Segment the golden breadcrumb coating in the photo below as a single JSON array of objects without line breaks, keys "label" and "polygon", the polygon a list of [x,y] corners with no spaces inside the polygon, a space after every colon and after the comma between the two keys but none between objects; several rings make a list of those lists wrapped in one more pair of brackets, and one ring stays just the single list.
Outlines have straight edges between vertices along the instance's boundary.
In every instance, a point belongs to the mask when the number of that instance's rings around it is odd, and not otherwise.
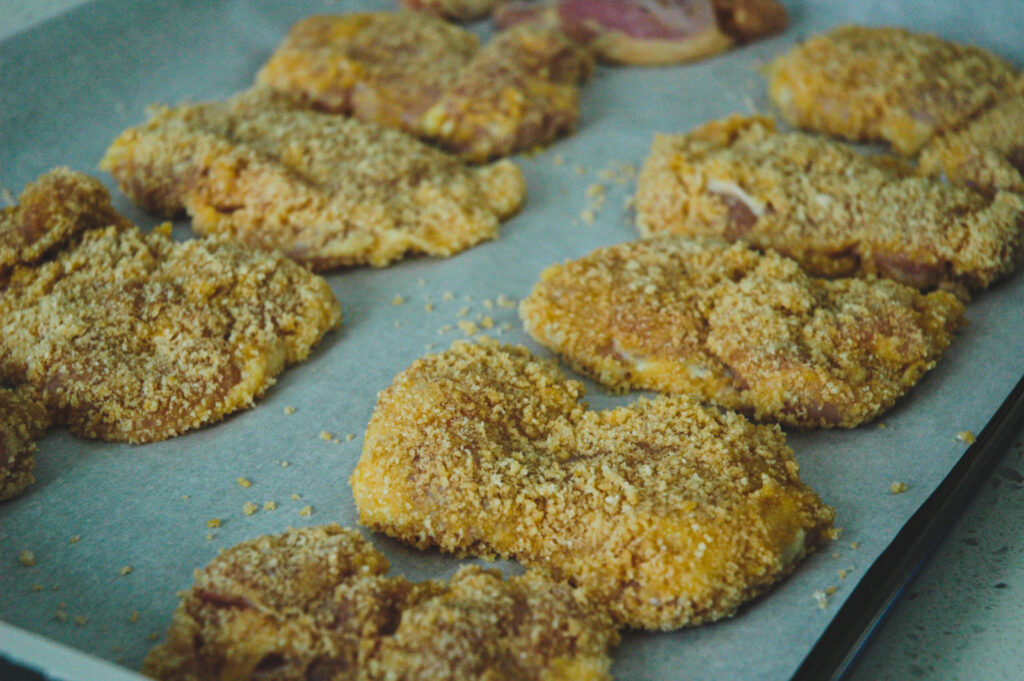
[{"label": "golden breadcrumb coating", "polygon": [[277,249],[317,270],[360,264],[383,266],[412,253],[448,256],[497,235],[499,221],[517,211],[526,195],[521,169],[508,160],[475,169],[400,132],[343,117],[291,108],[285,100],[268,92],[249,91],[226,102],[157,108],[148,124],[125,131],[115,140],[101,163],[131,198],[149,210],[169,217],[187,209],[196,232],[223,235],[260,248]]},{"label": "golden breadcrumb coating", "polygon": [[518,211],[526,192],[520,168],[508,160],[474,169],[400,132],[343,117],[291,109],[288,101],[267,91],[249,91],[230,100],[157,109],[149,123],[123,132],[106,153],[100,166],[112,173],[127,195],[146,209],[168,216],[187,210],[198,232],[223,235],[259,248],[276,249],[319,270],[354,264],[384,265],[412,253],[449,256],[497,235],[500,220]]},{"label": "golden breadcrumb coating", "polygon": [[969,122],[934,139],[923,149],[919,161],[919,171],[926,175],[944,175],[951,181],[963,184],[987,193],[1002,190],[1024,193],[1024,77],[1021,77],[1009,92],[1004,93],[987,109]]},{"label": "golden breadcrumb coating", "polygon": [[954,128],[991,103],[1016,77],[1014,68],[1004,60],[981,48],[951,43],[934,36],[890,27],[866,27],[847,25],[813,37],[776,59],[769,68],[769,95],[785,119],[794,126],[859,141],[887,141],[902,154],[912,155],[934,135]]},{"label": "golden breadcrumb coating", "polygon": [[807,428],[862,425],[892,406],[942,355],[962,321],[964,306],[951,294],[940,290],[926,295],[890,280],[824,280],[807,277],[795,262],[769,251],[763,255],[745,244],[673,235],[599,249],[586,257],[547,268],[530,295],[521,302],[520,310],[526,329],[536,340],[566,358],[573,367],[617,391],[639,388],[696,395],[702,400],[788,426]]},{"label": "golden breadcrumb coating", "polygon": [[0,288],[8,274],[16,265],[36,262],[50,251],[84,230],[112,225],[127,226],[129,222],[112,208],[108,191],[99,181],[66,168],[60,167],[53,170],[38,181],[26,187],[17,205],[0,209]]},{"label": "golden breadcrumb coating", "polygon": [[473,34],[433,16],[415,12],[359,13],[335,16],[314,16],[298,22],[259,73],[257,81],[299,99],[320,110],[353,115],[358,118],[401,129],[432,141],[470,161],[478,162],[543,145],[573,130],[578,118],[578,84],[591,75],[593,64],[590,54],[553,28],[523,26],[501,35],[482,48]]},{"label": "golden breadcrumb coating", "polygon": [[554,364],[534,358],[523,348],[455,344],[448,351],[419,359],[382,392],[365,435],[363,454],[350,480],[361,522],[421,548],[433,546],[462,555],[509,556],[585,588],[622,625],[666,630],[732,615],[741,603],[766,590],[830,535],[833,513],[798,477],[798,466],[779,428],[752,424],[738,414],[702,407],[690,398],[675,395],[607,411],[589,411],[581,401],[583,385],[566,379]]},{"label": "golden breadcrumb coating", "polygon": [[36,439],[44,433],[50,422],[49,415],[41,404],[29,396],[26,391],[16,391],[0,388],[0,500],[8,499],[18,495],[34,482],[34,455],[37,450]]},{"label": "golden breadcrumb coating", "polygon": [[758,247],[775,250],[798,261],[810,273],[823,276],[880,275],[923,289],[938,286],[982,288],[1014,270],[1024,255],[1024,197],[1008,191],[990,196],[927,178],[914,177],[896,161],[863,156],[842,144],[799,133],[777,133],[771,120],[760,117],[731,116],[680,135],[658,135],[638,180],[636,199],[637,224],[644,236],[664,232],[745,240]]},{"label": "golden breadcrumb coating", "polygon": [[471,21],[488,15],[503,0],[401,0],[401,6],[407,9],[426,12],[455,21],[464,22]]},{"label": "golden breadcrumb coating", "polygon": [[473,566],[462,567],[448,582],[411,583],[401,577],[387,577],[388,561],[355,531],[332,525],[293,530],[240,543],[217,556],[208,566],[196,572],[195,585],[183,594],[164,643],[151,650],[142,672],[162,681],[311,681],[432,681],[474,679],[494,681],[605,681],[610,679],[608,649],[619,641],[610,617],[594,609],[580,591],[533,573],[504,580],[498,572]]},{"label": "golden breadcrumb coating", "polygon": [[[87,230],[48,260],[15,268],[0,293],[0,380],[34,386],[58,423],[67,423],[76,434],[91,438],[148,443],[218,420],[233,411],[247,407],[271,385],[284,366],[304,359],[327,331],[340,325],[340,308],[326,281],[282,256],[216,240],[171,241],[168,226],[146,235],[133,226],[115,226]],[[45,175],[22,196],[21,215],[49,215],[54,224],[94,224],[99,217],[76,214],[90,207],[62,201],[62,194],[39,191],[55,179]],[[84,186],[93,188],[94,180],[79,175]]]}]

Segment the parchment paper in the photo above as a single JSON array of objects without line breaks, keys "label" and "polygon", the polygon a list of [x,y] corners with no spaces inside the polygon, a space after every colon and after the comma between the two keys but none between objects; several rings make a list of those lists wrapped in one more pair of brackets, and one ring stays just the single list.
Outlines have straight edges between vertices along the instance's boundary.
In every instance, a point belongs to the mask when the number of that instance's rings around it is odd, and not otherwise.
[{"label": "parchment paper", "polygon": [[[212,426],[162,443],[137,446],[89,442],[55,429],[40,442],[35,484],[20,498],[0,504],[0,620],[134,669],[169,623],[176,596],[221,547],[292,526],[357,522],[347,479],[359,456],[362,434],[380,391],[418,356],[443,349],[459,336],[458,320],[494,319],[488,335],[547,354],[527,338],[513,309],[496,304],[499,294],[517,300],[527,293],[544,267],[637,236],[626,203],[634,188],[622,169],[643,163],[655,131],[678,132],[732,112],[770,111],[758,68],[801,38],[843,22],[901,25],[992,49],[1020,65],[1024,60],[1024,4],[977,2],[898,3],[848,0],[842,3],[789,2],[793,26],[782,35],[693,65],[662,68],[602,68],[583,92],[581,125],[577,134],[521,161],[530,187],[527,208],[503,227],[501,238],[449,259],[414,258],[386,269],[352,268],[327,275],[343,307],[344,323],[305,363],[287,371],[256,407]],[[805,562],[788,580],[726,622],[667,634],[626,632],[613,671],[619,679],[788,679],[865,570],[966,449],[957,431],[979,432],[1024,372],[1024,277],[1019,274],[977,296],[966,312],[970,322],[936,369],[878,423],[854,430],[790,434],[804,477],[837,512],[843,537]],[[221,98],[246,87],[291,23],[312,13],[392,7],[384,2],[167,2],[99,0],[0,43],[0,184],[16,196],[24,185],[57,164],[91,172],[118,131],[143,122],[146,105]],[[371,538],[392,560],[393,572],[416,580],[450,575],[461,562],[435,552],[417,552],[381,536]],[[115,191],[115,205],[145,227],[158,223]],[[588,383],[593,407],[629,403],[638,395],[610,397]],[[606,188],[602,207],[586,191],[593,183]],[[35,552],[36,565],[25,568],[17,558],[24,549]],[[0,637],[0,653],[13,654],[13,642]],[[889,492],[894,480],[909,485],[902,495]],[[247,501],[261,506],[251,517],[241,510]],[[189,238],[187,223],[178,222],[175,236]],[[206,527],[212,517],[223,521],[217,530]]]}]

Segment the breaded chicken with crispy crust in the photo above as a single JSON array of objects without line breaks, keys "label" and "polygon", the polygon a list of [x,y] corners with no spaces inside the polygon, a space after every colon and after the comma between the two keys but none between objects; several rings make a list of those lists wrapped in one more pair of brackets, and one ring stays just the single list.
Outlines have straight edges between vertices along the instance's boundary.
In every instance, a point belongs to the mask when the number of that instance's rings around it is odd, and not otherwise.
[{"label": "breaded chicken with crispy crust", "polygon": [[357,118],[400,129],[433,142],[469,161],[479,162],[544,145],[574,129],[579,115],[577,85],[587,79],[594,68],[590,53],[553,28],[524,26],[502,33],[482,48],[473,34],[433,16],[415,12],[382,12],[310,17],[295,24],[288,35],[258,74],[257,82],[295,98],[319,110],[352,115]]},{"label": "breaded chicken with crispy crust", "polygon": [[497,235],[500,221],[517,211],[525,198],[525,184],[519,167],[508,160],[475,169],[398,131],[353,119],[294,108],[287,99],[266,91],[249,91],[228,101],[156,109],[149,123],[123,132],[110,146],[101,164],[132,199],[151,211],[169,217],[187,211],[197,232],[221,235],[262,249],[277,249],[317,270],[364,264],[383,266],[410,254],[449,256]]},{"label": "breaded chicken with crispy crust", "polygon": [[701,406],[686,396],[665,397],[607,411],[589,411],[581,401],[583,385],[566,379],[554,364],[534,358],[523,348],[457,343],[448,351],[419,359],[382,392],[366,433],[362,456],[350,480],[362,523],[421,548],[433,546],[459,555],[508,556],[586,589],[621,625],[666,630],[731,616],[742,603],[767,590],[831,535],[833,513],[799,478],[797,464],[778,427],[756,426],[738,414]]},{"label": "breaded chicken with crispy crust", "polygon": [[768,421],[799,428],[854,427],[875,418],[909,390],[940,359],[963,320],[964,307],[953,294],[940,290],[927,294],[890,280],[866,279],[823,280],[807,276],[796,263],[773,252],[761,253],[743,243],[669,235],[600,249],[580,259],[547,268],[519,309],[527,331],[539,342],[560,354],[574,367],[614,390],[648,389],[685,394]]},{"label": "breaded chicken with crispy crust", "polygon": [[232,546],[196,573],[194,586],[183,594],[164,643],[151,650],[142,672],[161,681],[323,680],[342,681],[461,681],[468,678],[495,681],[610,681],[608,650],[619,641],[610,617],[592,607],[580,590],[533,573],[504,580],[499,572],[467,565],[447,581],[410,582],[401,577],[387,577],[388,561],[354,530],[330,525],[291,530],[275,536],[264,536]]},{"label": "breaded chicken with crispy crust", "polygon": [[1013,271],[1024,257],[1024,196],[1002,191],[990,196],[929,178],[917,177],[893,159],[864,156],[843,144],[800,133],[778,133],[771,121],[762,117],[734,116],[700,126],[684,134],[657,136],[638,179],[636,198],[637,225],[643,235],[669,233],[742,239],[762,249],[771,249],[798,261],[810,273],[822,276],[880,275],[922,289],[939,286],[981,289]]},{"label": "breaded chicken with crispy crust", "polygon": [[94,179],[64,169],[42,176],[25,191],[18,206],[4,211],[0,231],[22,234],[56,230],[62,235],[44,257],[13,266],[0,286],[0,382],[31,386],[58,424],[66,424],[79,436],[115,441],[146,442],[164,439],[221,419],[233,411],[246,408],[271,385],[285,366],[305,359],[328,331],[340,325],[340,307],[327,282],[283,256],[215,239],[198,239],[176,244],[170,237],[169,224],[148,235],[112,212],[106,190]]}]

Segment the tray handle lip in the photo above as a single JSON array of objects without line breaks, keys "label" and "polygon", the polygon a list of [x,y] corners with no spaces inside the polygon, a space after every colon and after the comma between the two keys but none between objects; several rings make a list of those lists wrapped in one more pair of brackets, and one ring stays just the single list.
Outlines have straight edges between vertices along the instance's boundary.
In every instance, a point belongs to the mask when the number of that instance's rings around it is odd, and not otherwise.
[{"label": "tray handle lip", "polygon": [[1022,377],[977,438],[935,490],[909,519],[889,545],[872,564],[789,681],[839,681],[847,677],[892,610],[984,481],[992,472],[1015,437],[1020,433],[1024,415],[1024,377]]}]

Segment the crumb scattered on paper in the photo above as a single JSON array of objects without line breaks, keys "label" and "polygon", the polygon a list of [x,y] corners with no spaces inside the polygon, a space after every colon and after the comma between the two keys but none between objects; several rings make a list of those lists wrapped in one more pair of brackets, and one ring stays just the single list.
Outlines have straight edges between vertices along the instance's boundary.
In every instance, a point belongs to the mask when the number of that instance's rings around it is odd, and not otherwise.
[{"label": "crumb scattered on paper", "polygon": [[976,437],[971,431],[967,430],[960,430],[956,435],[956,439],[967,444],[972,444],[976,441]]},{"label": "crumb scattered on paper", "polygon": [[906,491],[908,487],[906,483],[901,481],[896,481],[891,484],[890,489],[891,494],[900,494]]}]

